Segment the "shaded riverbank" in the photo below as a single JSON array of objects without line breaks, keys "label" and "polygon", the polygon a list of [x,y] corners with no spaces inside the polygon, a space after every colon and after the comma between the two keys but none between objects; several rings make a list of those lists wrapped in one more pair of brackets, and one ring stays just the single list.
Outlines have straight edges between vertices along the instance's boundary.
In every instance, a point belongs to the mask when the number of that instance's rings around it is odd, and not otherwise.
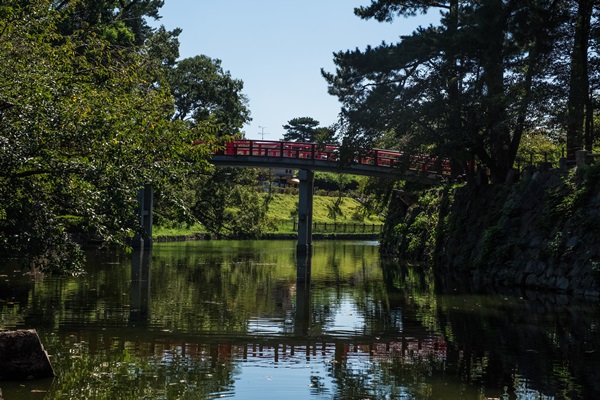
[{"label": "shaded riverbank", "polygon": [[518,182],[504,185],[486,185],[478,187],[449,187],[428,191],[418,197],[411,194],[398,192],[390,207],[390,215],[382,240],[382,251],[407,259],[424,261],[433,266],[442,282],[467,280],[479,286],[485,285],[515,286],[579,294],[592,299],[600,299],[600,166],[592,166],[569,172],[556,169],[531,169],[524,171]]}]

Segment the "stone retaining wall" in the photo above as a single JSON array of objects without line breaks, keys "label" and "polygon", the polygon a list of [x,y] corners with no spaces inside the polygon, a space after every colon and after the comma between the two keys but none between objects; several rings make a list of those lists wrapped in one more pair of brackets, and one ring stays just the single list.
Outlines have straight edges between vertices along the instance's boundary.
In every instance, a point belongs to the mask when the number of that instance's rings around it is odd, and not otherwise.
[{"label": "stone retaining wall", "polygon": [[396,218],[387,229],[382,245],[385,250],[401,249],[395,254],[403,258],[402,238],[393,238],[394,229],[415,234],[415,221],[423,222],[423,215],[437,221],[421,229],[423,248],[411,253],[421,256],[418,260],[434,267],[442,283],[468,280],[477,285],[497,285],[539,289],[583,295],[598,300],[600,295],[600,166],[587,166],[571,172],[557,169],[527,169],[516,183],[437,190],[438,200],[433,211],[426,209],[416,201],[410,205],[404,202],[397,207]]}]

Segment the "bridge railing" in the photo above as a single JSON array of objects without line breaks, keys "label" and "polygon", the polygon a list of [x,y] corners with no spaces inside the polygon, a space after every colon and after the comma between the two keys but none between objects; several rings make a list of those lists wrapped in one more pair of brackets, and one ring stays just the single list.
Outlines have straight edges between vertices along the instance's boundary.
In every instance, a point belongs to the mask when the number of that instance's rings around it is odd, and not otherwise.
[{"label": "bridge railing", "polygon": [[[340,147],[332,144],[323,145],[312,143],[254,140],[235,140],[226,143],[224,149],[215,154],[231,156],[246,156],[312,160],[338,163],[342,161]],[[409,155],[404,152],[380,149],[370,149],[353,155],[347,160],[342,160],[349,165],[360,165],[405,170],[415,173],[433,174],[447,176],[451,175],[450,163],[448,159],[423,155]]]}]

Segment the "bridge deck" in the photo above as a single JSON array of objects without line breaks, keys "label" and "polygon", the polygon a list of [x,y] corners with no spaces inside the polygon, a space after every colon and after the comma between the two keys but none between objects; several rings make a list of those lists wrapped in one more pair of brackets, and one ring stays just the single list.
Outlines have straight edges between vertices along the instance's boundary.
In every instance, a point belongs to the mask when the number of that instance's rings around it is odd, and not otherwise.
[{"label": "bridge deck", "polygon": [[448,160],[422,155],[416,156],[397,151],[378,149],[370,149],[354,155],[342,161],[339,145],[321,145],[310,143],[252,140],[236,140],[226,143],[225,149],[214,153],[211,162],[216,166],[242,166],[246,167],[306,169],[319,171],[336,172],[382,177],[401,177],[407,180],[439,180],[450,176],[450,168]]}]

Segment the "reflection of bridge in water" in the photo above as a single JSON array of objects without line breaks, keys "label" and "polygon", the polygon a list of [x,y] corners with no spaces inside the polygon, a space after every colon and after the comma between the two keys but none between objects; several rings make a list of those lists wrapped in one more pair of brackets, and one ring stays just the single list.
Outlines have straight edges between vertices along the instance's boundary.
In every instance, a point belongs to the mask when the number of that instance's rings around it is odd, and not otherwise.
[{"label": "reflection of bridge in water", "polygon": [[[121,340],[144,345],[154,355],[167,354],[171,357],[210,358],[214,360],[246,360],[250,359],[274,362],[292,362],[296,360],[324,359],[340,362],[352,357],[397,358],[412,360],[435,357],[441,359],[445,358],[446,344],[441,336],[435,337],[418,322],[402,321],[402,329],[389,329],[384,332],[371,333],[365,332],[326,332],[312,328],[311,281],[311,266],[310,255],[297,255],[296,297],[293,306],[293,317],[279,333],[267,320],[264,324],[259,317],[248,320],[250,327],[244,332],[205,331],[201,332],[176,332],[164,331],[150,325],[151,316],[150,301],[151,252],[143,249],[133,253],[131,276],[129,325],[111,326],[111,331],[116,332]],[[95,326],[87,320],[85,333],[95,332],[91,337],[102,337],[103,325]],[[60,330],[68,334],[79,331],[77,326],[62,325]],[[95,343],[92,339],[89,343],[91,352],[94,348],[112,344]],[[253,329],[254,323],[263,327],[269,326],[269,330]],[[140,330],[140,326],[146,326],[146,330]]]}]

